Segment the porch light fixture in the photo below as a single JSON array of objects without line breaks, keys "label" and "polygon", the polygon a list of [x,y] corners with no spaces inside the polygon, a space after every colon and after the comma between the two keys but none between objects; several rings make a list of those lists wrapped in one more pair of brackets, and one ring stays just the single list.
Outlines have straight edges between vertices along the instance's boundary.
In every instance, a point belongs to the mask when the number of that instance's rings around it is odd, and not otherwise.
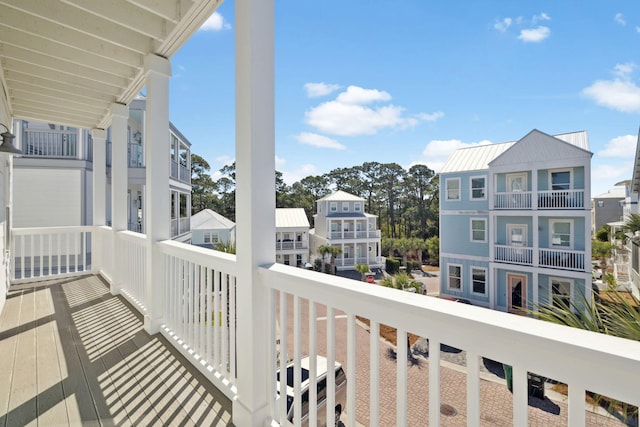
[{"label": "porch light fixture", "polygon": [[0,134],[2,138],[2,142],[0,145],[0,153],[5,153],[15,155],[19,155],[23,154],[21,150],[15,147],[13,143],[15,136],[11,133],[6,125],[0,123],[0,125],[6,129],[6,132]]}]

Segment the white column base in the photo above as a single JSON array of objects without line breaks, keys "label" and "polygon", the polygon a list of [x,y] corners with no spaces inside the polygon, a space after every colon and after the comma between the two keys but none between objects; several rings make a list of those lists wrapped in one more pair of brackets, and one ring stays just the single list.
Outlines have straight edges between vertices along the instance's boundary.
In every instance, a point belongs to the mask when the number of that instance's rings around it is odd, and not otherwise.
[{"label": "white column base", "polygon": [[[149,315],[144,315],[144,329],[149,335],[153,335],[159,333],[162,325],[162,319],[158,318],[153,318]],[[238,424],[241,425],[243,424]]]},{"label": "white column base", "polygon": [[269,414],[269,406],[266,405],[253,412],[246,408],[238,398],[232,402],[233,423],[238,426],[257,427],[266,427],[272,425],[272,420]]}]

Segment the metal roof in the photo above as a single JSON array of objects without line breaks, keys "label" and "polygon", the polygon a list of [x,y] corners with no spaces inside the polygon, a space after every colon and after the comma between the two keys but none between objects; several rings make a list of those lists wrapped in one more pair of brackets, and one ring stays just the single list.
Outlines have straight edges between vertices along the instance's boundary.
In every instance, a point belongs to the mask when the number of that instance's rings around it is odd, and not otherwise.
[{"label": "metal roof", "polygon": [[615,188],[611,189],[605,193],[595,196],[593,196],[593,199],[606,199],[610,198],[617,199],[623,199],[626,197],[626,193],[625,188],[623,188],[617,187],[619,188]]},{"label": "metal roof", "polygon": [[355,195],[346,192],[341,190],[339,190],[318,200],[319,201],[364,201],[364,199]]},{"label": "metal roof", "polygon": [[275,212],[276,228],[301,228],[305,227],[309,229],[310,225],[304,209],[302,208],[276,208]]},{"label": "metal roof", "polygon": [[[489,167],[489,163],[495,159],[519,141],[510,141],[512,142],[496,143],[458,149],[451,155],[439,173],[462,172],[487,170]],[[584,150],[588,150],[588,138],[586,130],[576,132],[554,135],[554,137]]]},{"label": "metal roof", "polygon": [[144,62],[149,53],[169,59],[219,6],[222,0],[111,0],[107,1],[85,0],[0,0],[0,77],[6,90],[5,96],[13,117],[84,128],[106,128],[109,124],[111,103],[128,104],[144,87]]},{"label": "metal roof", "polygon": [[190,222],[191,222],[191,230],[218,230],[222,229],[229,230],[235,228],[235,223],[225,217],[210,209],[204,209],[191,216]]}]

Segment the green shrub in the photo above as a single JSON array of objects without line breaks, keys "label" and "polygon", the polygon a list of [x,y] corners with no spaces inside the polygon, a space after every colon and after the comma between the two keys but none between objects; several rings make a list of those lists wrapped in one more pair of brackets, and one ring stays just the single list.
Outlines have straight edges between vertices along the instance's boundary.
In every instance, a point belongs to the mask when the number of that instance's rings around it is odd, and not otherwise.
[{"label": "green shrub", "polygon": [[419,270],[421,267],[420,263],[417,261],[407,261],[406,265],[407,269],[407,272],[409,272],[413,270]]},{"label": "green shrub", "polygon": [[385,268],[387,272],[387,273],[392,275],[398,273],[400,268],[401,263],[399,259],[391,257],[387,257],[386,259],[386,263]]}]

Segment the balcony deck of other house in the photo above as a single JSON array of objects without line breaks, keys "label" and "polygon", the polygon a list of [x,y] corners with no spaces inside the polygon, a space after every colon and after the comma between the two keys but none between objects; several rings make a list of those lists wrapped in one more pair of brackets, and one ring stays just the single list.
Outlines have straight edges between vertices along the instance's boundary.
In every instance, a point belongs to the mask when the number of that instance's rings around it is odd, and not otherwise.
[{"label": "balcony deck of other house", "polygon": [[107,285],[97,276],[87,275],[15,285],[10,289],[6,304],[0,316],[0,402],[0,426],[35,425],[230,425],[232,402],[212,385],[159,334],[151,336],[144,331],[142,317],[121,296],[112,296]]}]

